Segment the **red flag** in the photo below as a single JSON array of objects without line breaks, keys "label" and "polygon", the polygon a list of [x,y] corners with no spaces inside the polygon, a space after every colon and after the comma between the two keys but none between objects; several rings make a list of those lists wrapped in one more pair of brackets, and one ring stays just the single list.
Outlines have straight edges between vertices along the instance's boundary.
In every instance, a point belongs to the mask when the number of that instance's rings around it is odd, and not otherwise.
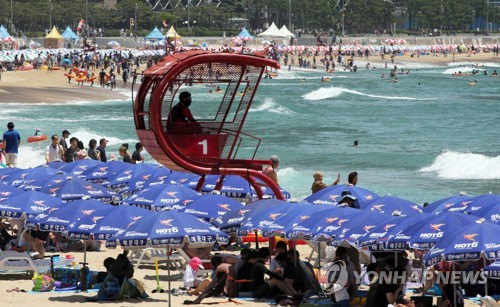
[{"label": "red flag", "polygon": [[168,26],[168,24],[166,20],[162,20],[164,21],[162,22],[164,27],[167,28]]}]

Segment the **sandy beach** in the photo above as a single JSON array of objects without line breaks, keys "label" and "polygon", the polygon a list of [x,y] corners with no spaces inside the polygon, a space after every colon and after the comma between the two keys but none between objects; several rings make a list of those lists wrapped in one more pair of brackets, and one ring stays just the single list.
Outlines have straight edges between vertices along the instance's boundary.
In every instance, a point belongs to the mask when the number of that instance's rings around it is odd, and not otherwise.
[{"label": "sandy beach", "polygon": [[[130,97],[130,84],[123,89],[121,80],[117,80],[117,90],[111,90],[107,88],[101,88],[97,81],[92,88],[88,82],[83,85],[77,85],[73,79],[70,84],[64,75],[64,71],[55,71],[50,73],[45,70],[39,71],[29,71],[3,72],[0,83],[0,103],[64,103],[72,101],[103,101],[117,99],[121,100]],[[33,286],[31,275],[23,274],[0,274],[0,292],[4,298],[2,303],[9,306],[30,306],[38,304],[42,306],[67,306],[71,303],[85,303],[85,297],[97,295],[94,293],[25,293],[9,290],[17,287],[29,292]],[[142,268],[136,268],[135,277],[145,283],[150,299],[144,300],[129,300],[99,303],[101,305],[124,306],[167,306],[168,294],[154,293],[150,291],[156,288],[156,282],[155,271],[153,267]],[[393,62],[398,66],[408,64],[421,64],[445,66],[453,61],[452,55],[410,57],[405,55],[396,57]],[[90,264],[90,269],[95,271],[104,270],[103,260],[108,257],[116,257],[122,249],[103,249],[99,252],[91,252],[87,254],[87,260]],[[495,57],[491,52],[472,55],[460,54],[455,55],[455,62],[463,63],[468,62],[480,64],[490,62],[500,63],[500,57]],[[368,58],[355,57],[355,61],[370,62],[383,64],[388,61],[388,68],[392,66],[389,55],[384,59],[375,55]],[[236,304],[223,298],[204,299],[204,303],[211,303],[223,306],[232,306]],[[182,286],[182,272],[177,271],[172,273],[171,288]],[[191,296],[172,296],[171,306],[181,306],[183,301],[187,299],[195,299]],[[165,290],[168,286],[168,279],[166,270],[161,270],[160,283]],[[257,303],[236,299],[243,306],[267,306],[266,302]],[[300,246],[299,250],[302,256],[309,255],[310,249],[306,246]],[[78,262],[83,261],[83,252],[71,252]],[[474,306],[469,300],[466,306]]]},{"label": "sandy beach", "polygon": [[[62,103],[72,101],[101,101],[115,99],[123,99],[131,96],[127,93],[130,89],[130,81],[126,88],[123,88],[121,78],[117,77],[117,90],[111,90],[108,88],[100,88],[97,79],[92,88],[88,82],[83,85],[77,85],[75,80],[69,83],[62,70],[50,73],[45,70],[37,71],[33,70],[31,71],[10,71],[2,73],[2,77],[0,83],[0,102],[33,103]],[[436,56],[431,55],[416,57],[411,57],[407,55],[395,57],[394,64],[399,65],[412,64],[447,65],[453,61],[453,57],[450,53],[446,58],[442,55]],[[491,53],[482,53],[473,55],[463,54],[455,54],[455,62],[470,62],[475,63],[500,62],[500,57],[496,57]],[[355,61],[369,62],[374,63],[388,63],[388,68],[392,67],[390,57],[386,55],[384,60],[379,56],[373,55],[367,58],[354,57]]]}]

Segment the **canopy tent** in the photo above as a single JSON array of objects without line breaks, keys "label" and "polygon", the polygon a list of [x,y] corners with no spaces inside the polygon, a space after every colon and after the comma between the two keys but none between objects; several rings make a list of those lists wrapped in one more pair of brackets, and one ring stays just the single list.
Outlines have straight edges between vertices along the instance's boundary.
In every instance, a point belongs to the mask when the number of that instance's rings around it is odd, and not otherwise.
[{"label": "canopy tent", "polygon": [[73,30],[68,26],[67,27],[63,33],[61,35],[64,39],[69,40],[75,39],[79,39],[79,36],[75,34]]},{"label": "canopy tent", "polygon": [[44,47],[47,48],[58,48],[62,47],[64,40],[64,38],[60,35],[55,26],[54,26],[51,31],[44,39]]},{"label": "canopy tent", "polygon": [[260,37],[273,37],[284,38],[289,37],[287,36],[289,35],[285,34],[278,29],[274,22],[273,22],[269,28],[265,31],[257,35]]},{"label": "canopy tent", "polygon": [[165,36],[171,41],[175,40],[179,40],[183,38],[176,32],[176,31],[172,25],[171,27],[168,31]]},{"label": "canopy tent", "polygon": [[13,43],[15,41],[13,37],[9,34],[6,28],[0,25],[0,43],[7,44]]},{"label": "canopy tent", "polygon": [[250,34],[246,28],[243,28],[239,34],[236,36],[242,40],[251,40],[255,38]]},{"label": "canopy tent", "polygon": [[295,36],[294,34],[290,32],[286,26],[287,25],[283,25],[281,29],[279,30],[288,37],[294,38]]},{"label": "canopy tent", "polygon": [[[146,39],[153,39],[160,40],[164,38],[164,36],[156,26],[145,38]],[[172,26],[171,30],[173,28]],[[175,33],[175,30],[174,31]]]}]

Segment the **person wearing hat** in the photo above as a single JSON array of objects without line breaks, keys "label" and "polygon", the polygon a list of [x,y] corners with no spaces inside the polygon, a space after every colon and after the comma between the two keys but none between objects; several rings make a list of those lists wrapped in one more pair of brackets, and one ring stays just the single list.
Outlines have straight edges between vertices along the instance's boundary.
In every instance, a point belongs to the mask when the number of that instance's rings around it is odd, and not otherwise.
[{"label": "person wearing hat", "polygon": [[360,207],[359,203],[354,195],[352,195],[351,191],[347,190],[346,190],[342,192],[341,197],[342,197],[340,201],[338,202],[340,207],[349,207],[353,208],[360,209]]},{"label": "person wearing hat", "polygon": [[276,169],[278,168],[280,160],[277,155],[273,155],[270,159],[271,160],[271,164],[264,168],[263,173],[269,177],[272,181],[279,185],[278,180],[277,172]]},{"label": "person wearing hat", "polygon": [[[318,171],[313,174],[314,181],[313,184],[311,188],[313,194],[329,186],[322,181],[323,179],[323,173]],[[340,174],[338,174],[338,176],[336,180],[330,185],[332,186],[336,185],[339,183],[340,179]]]},{"label": "person wearing hat", "polygon": [[62,136],[60,140],[60,144],[63,148],[63,149],[65,153],[68,148],[68,145],[66,140],[69,138],[70,134],[71,133],[67,130],[63,130],[62,132]]},{"label": "person wearing hat", "polygon": [[193,295],[197,295],[204,291],[206,287],[211,283],[211,279],[207,278],[199,277],[198,274],[199,269],[204,269],[200,257],[193,257],[190,261],[186,268],[183,279],[184,287],[189,288],[188,292]]},{"label": "person wearing hat", "polygon": [[21,140],[21,138],[18,132],[14,128],[15,126],[13,122],[9,122],[7,125],[8,131],[4,132],[3,137],[3,148],[7,167],[17,167],[17,162],[18,150]]}]

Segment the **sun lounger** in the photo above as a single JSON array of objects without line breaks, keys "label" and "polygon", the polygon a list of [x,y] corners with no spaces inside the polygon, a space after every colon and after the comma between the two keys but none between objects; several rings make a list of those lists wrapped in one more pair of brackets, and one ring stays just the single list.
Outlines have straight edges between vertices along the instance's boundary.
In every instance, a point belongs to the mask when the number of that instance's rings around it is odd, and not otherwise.
[{"label": "sun lounger", "polygon": [[9,273],[23,271],[33,271],[38,273],[42,273],[51,270],[51,264],[50,259],[46,259],[34,260],[27,252],[5,251],[0,252],[0,271],[8,272]]},{"label": "sun lounger", "polygon": [[136,267],[140,265],[155,265],[155,258],[158,258],[158,265],[167,265],[172,270],[176,270],[183,271],[186,265],[186,262],[184,258],[178,254],[174,253],[167,257],[166,248],[147,248],[143,249],[131,249],[129,253],[128,257],[131,263]]}]

